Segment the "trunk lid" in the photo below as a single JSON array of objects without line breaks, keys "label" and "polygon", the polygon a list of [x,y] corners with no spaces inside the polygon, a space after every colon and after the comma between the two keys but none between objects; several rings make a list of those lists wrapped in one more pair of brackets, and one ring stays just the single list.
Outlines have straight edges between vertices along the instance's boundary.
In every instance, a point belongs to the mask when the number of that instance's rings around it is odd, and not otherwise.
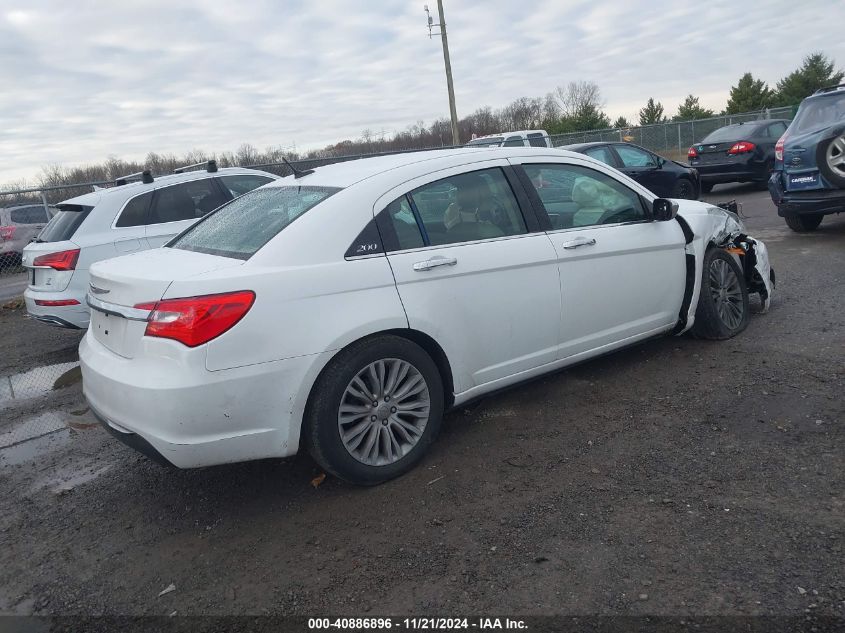
[{"label": "trunk lid", "polygon": [[738,141],[728,141],[726,142],[700,143],[695,146],[698,155],[696,164],[712,164],[723,163],[729,160],[728,150]]},{"label": "trunk lid", "polygon": [[135,305],[155,302],[161,299],[168,287],[175,281],[186,281],[195,276],[214,271],[243,265],[243,261],[195,252],[168,248],[163,247],[96,263],[91,267],[89,293],[95,305],[100,302],[99,307],[92,306],[90,330],[96,340],[115,353],[126,358],[134,358],[146,329],[146,323],[143,319],[143,311],[134,310]]}]

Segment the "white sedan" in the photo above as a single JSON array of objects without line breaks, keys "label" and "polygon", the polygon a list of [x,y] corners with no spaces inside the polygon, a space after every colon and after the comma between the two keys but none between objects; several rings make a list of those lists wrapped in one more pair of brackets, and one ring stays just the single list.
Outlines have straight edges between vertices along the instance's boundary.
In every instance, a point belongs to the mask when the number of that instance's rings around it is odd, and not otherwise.
[{"label": "white sedan", "polygon": [[743,331],[749,319],[749,293],[759,293],[763,310],[769,306],[774,278],[763,243],[747,235],[737,215],[702,202],[661,200],[621,173],[584,155],[544,148],[504,148],[419,152],[347,162],[298,173],[241,196],[207,216],[162,248],[93,264],[88,299],[93,319],[80,348],[85,396],[110,433],[157,460],[185,468],[292,455],[305,448],[327,471],[358,484],[377,484],[412,469],[436,437],[445,410],[492,391],[655,336],[690,331],[701,338],[726,339]]}]

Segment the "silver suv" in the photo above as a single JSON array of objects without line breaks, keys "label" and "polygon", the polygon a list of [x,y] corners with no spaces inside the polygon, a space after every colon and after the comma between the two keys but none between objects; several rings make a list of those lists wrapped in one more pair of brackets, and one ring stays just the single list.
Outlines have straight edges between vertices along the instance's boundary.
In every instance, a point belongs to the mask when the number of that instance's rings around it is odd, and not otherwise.
[{"label": "silver suv", "polygon": [[210,160],[202,170],[185,171],[155,178],[147,171],[117,180],[115,186],[72,198],[56,205],[58,212],[41,232],[35,241],[24,248],[22,262],[29,272],[29,284],[24,294],[27,311],[32,317],[49,324],[72,328],[87,328],[89,321],[89,310],[86,301],[89,283],[89,267],[95,262],[125,254],[160,247],[205,215],[230,200],[276,179],[274,174],[243,168],[219,168]]},{"label": "silver suv", "polygon": [[54,207],[46,207],[40,204],[30,204],[0,208],[0,270],[7,265],[12,266],[18,263],[25,246],[43,229],[49,220],[58,210]]}]

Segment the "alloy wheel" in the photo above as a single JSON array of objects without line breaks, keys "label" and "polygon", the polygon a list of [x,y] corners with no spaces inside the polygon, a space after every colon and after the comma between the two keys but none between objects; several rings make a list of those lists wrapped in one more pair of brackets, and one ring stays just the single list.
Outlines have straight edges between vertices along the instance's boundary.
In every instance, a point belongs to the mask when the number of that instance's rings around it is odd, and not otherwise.
[{"label": "alloy wheel", "polygon": [[833,172],[845,177],[845,134],[836,138],[829,144],[825,152],[827,165]]},{"label": "alloy wheel", "polygon": [[710,290],[719,318],[730,329],[737,329],[742,322],[744,307],[742,290],[739,278],[725,259],[712,259],[709,272]]},{"label": "alloy wheel", "polygon": [[351,380],[343,394],[338,413],[338,427],[343,445],[352,457],[366,465],[379,466],[391,464],[403,458],[417,445],[425,430],[429,417],[431,402],[428,386],[421,372],[409,362],[393,358],[378,360],[366,366]]}]

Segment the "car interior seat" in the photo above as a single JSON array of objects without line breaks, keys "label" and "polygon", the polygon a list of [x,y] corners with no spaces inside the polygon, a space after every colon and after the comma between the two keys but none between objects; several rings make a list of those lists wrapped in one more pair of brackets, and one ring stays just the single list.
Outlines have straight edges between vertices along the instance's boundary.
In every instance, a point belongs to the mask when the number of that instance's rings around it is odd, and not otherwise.
[{"label": "car interior seat", "polygon": [[605,212],[606,208],[602,204],[602,194],[597,181],[590,178],[582,177],[578,177],[575,182],[572,191],[572,200],[577,206],[577,210],[572,219],[572,226],[584,226],[596,224]]}]

